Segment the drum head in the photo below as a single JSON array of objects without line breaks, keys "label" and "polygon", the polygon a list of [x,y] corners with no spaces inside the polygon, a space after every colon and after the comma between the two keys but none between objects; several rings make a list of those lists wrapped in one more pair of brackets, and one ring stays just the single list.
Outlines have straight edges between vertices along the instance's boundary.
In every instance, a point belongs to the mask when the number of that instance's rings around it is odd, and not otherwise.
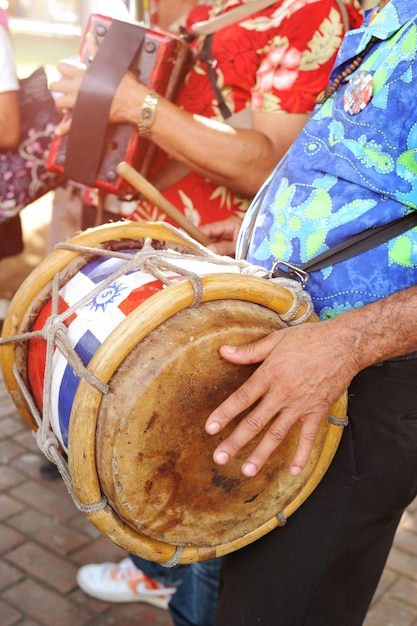
[{"label": "drum head", "polygon": [[[112,377],[110,384],[112,391],[104,396],[100,405],[96,444],[97,467],[103,490],[118,515],[135,530],[173,545],[217,546],[246,536],[284,509],[295,498],[316,464],[322,446],[318,445],[302,476],[292,477],[288,469],[297,442],[298,428],[293,431],[255,478],[244,478],[239,467],[249,451],[248,447],[226,466],[216,466],[211,455],[228,430],[218,438],[205,434],[204,424],[209,414],[253,372],[255,366],[237,366],[220,358],[219,349],[222,344],[238,344],[256,340],[281,327],[278,315],[257,304],[226,300],[207,303],[180,312],[162,324],[136,346]],[[319,438],[322,445],[325,432],[324,426]]]}]

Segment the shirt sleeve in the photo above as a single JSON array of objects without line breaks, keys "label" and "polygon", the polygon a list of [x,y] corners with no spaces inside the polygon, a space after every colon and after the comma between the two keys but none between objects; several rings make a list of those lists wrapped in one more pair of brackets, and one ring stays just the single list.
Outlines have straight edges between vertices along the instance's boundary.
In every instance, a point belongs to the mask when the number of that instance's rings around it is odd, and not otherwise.
[{"label": "shirt sleeve", "polygon": [[316,97],[328,84],[328,78],[344,33],[342,19],[333,2],[325,2],[307,3],[297,10],[297,3],[294,3],[295,10],[274,28],[274,12],[267,16],[271,23],[271,36],[267,44],[258,50],[259,64],[256,74],[256,82],[252,91],[251,104],[253,110],[262,112],[309,113],[314,108]]}]

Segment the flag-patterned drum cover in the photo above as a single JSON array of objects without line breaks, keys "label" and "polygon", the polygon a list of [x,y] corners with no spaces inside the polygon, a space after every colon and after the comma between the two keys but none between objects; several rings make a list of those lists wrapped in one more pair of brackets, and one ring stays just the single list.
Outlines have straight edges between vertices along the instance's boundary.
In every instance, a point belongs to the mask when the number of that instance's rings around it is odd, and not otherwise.
[{"label": "flag-patterned drum cover", "polygon": [[[68,339],[85,366],[102,344],[127,316],[152,295],[167,287],[152,275],[139,269],[123,275],[104,287],[101,291],[76,310],[66,321]],[[50,411],[53,429],[63,447],[67,451],[70,416],[79,379],[61,352],[55,350],[50,400]],[[59,291],[59,314],[76,305],[79,301],[121,268],[125,262],[117,258],[107,258],[103,257],[90,262],[69,280]],[[32,392],[39,407],[43,405],[44,376],[46,352],[46,342],[42,339],[31,339],[28,355],[28,376]],[[199,275],[228,272],[238,274],[238,266],[193,262],[193,258],[178,253],[177,266],[181,268],[199,273]],[[42,329],[51,314],[51,302],[49,301],[41,312],[34,325],[33,330]],[[171,272],[164,273],[173,284],[185,277]]]},{"label": "flag-patterned drum cover", "polygon": [[68,458],[68,470],[62,473],[75,503],[104,535],[133,554],[162,563],[191,562],[221,556],[248,544],[280,525],[300,506],[321,480],[339,444],[346,413],[345,396],[331,408],[332,420],[322,426],[307,468],[296,478],[287,470],[299,438],[297,425],[255,478],[248,479],[241,474],[240,466],[256,440],[226,466],[217,466],[212,459],[213,450],[234,425],[217,436],[207,436],[203,425],[210,412],[251,374],[257,365],[237,366],[224,361],[219,354],[220,345],[251,342],[287,325],[282,319],[290,310],[294,321],[318,322],[302,303],[297,311],[291,291],[257,274],[257,268],[215,255],[174,228],[161,224],[123,222],[91,229],[79,235],[45,259],[24,282],[12,301],[3,329],[2,362],[5,385],[20,412],[39,437],[44,430],[55,435]]}]

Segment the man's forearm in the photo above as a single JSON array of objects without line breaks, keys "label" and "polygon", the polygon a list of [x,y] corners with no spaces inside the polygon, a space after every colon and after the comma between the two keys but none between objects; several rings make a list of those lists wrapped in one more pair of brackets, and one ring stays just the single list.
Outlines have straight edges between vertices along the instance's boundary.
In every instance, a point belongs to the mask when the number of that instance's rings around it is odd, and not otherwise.
[{"label": "man's forearm", "polygon": [[333,321],[340,326],[341,337],[347,337],[352,347],[352,355],[358,365],[358,371],[377,362],[412,352],[417,350],[417,286],[413,286],[374,303],[357,309],[353,309]]}]

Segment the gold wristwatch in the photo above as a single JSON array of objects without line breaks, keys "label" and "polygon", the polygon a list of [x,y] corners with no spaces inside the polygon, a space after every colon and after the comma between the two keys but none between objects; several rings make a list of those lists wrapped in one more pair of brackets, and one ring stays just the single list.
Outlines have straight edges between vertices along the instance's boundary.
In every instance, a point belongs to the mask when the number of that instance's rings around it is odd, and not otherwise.
[{"label": "gold wristwatch", "polygon": [[155,120],[159,96],[156,92],[150,91],[146,96],[143,101],[140,111],[138,124],[137,125],[137,129],[140,136],[145,138],[149,137],[151,128]]}]

